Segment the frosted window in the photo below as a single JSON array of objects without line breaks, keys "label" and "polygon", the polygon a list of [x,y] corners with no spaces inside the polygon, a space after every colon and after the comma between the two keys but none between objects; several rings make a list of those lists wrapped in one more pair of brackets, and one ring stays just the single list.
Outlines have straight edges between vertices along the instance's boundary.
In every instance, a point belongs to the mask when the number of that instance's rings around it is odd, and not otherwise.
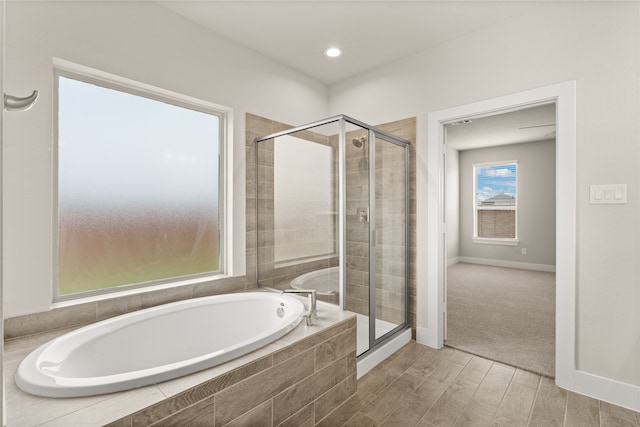
[{"label": "frosted window", "polygon": [[58,294],[63,295],[214,272],[219,269],[218,222],[220,116],[60,76],[59,80],[58,111]]},{"label": "frosted window", "polygon": [[474,205],[476,217],[474,225],[475,237],[479,238],[500,239],[515,239],[517,235],[517,163],[502,163],[500,164],[474,165],[475,197]]}]

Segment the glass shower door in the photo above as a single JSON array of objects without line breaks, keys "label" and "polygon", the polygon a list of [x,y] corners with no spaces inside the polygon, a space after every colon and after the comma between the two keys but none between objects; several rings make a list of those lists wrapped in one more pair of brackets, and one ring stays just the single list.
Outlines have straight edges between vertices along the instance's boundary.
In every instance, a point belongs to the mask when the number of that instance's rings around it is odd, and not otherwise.
[{"label": "glass shower door", "polygon": [[278,289],[315,289],[319,300],[332,303],[357,314],[357,356],[363,356],[408,327],[408,252],[408,142],[345,116],[340,116],[257,138],[255,147],[256,211],[256,275],[258,285]]},{"label": "glass shower door", "polygon": [[407,317],[407,259],[407,228],[406,213],[408,209],[407,202],[407,151],[406,146],[396,144],[383,135],[375,133],[375,210],[374,214],[375,222],[375,298],[371,298],[375,304],[375,340],[379,339],[399,326],[405,324]]},{"label": "glass shower door", "polygon": [[347,122],[345,136],[345,259],[346,279],[345,308],[357,314],[357,331],[358,337],[357,356],[370,349],[369,330],[370,286],[370,212],[369,157],[369,130]]}]

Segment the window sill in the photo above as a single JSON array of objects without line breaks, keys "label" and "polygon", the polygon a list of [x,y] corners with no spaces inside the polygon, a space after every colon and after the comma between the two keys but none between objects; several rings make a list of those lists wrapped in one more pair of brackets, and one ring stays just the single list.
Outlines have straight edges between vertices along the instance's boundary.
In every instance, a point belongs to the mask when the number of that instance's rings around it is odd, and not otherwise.
[{"label": "window sill", "polygon": [[59,297],[51,303],[51,309],[62,308],[114,299],[144,294],[153,294],[160,295],[175,288],[185,288],[203,283],[232,278],[234,277],[223,274],[212,274],[194,278],[187,278],[154,285],[134,286],[127,289],[119,290],[115,290],[108,292],[89,292],[82,294],[71,294],[67,296]]},{"label": "window sill", "polygon": [[498,245],[501,246],[519,246],[519,239],[513,239],[509,238],[505,239],[497,238],[473,238],[472,241],[476,244]]}]

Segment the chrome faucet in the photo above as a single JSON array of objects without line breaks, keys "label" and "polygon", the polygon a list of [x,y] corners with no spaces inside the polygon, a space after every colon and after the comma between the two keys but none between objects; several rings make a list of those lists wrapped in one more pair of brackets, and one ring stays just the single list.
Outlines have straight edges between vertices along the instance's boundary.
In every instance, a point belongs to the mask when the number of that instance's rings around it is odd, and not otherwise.
[{"label": "chrome faucet", "polygon": [[281,293],[303,294],[307,294],[309,302],[309,309],[308,313],[304,316],[306,319],[306,325],[310,327],[313,323],[313,320],[317,317],[316,290],[307,290],[291,289],[287,289]]}]

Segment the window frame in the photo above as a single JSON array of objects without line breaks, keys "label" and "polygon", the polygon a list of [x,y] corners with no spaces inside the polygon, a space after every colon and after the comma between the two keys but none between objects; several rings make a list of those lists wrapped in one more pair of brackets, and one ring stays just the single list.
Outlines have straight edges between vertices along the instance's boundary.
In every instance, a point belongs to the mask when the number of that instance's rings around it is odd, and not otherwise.
[{"label": "window frame", "polygon": [[[519,246],[518,224],[519,186],[519,165],[518,160],[505,160],[503,161],[496,161],[477,163],[472,163],[473,185],[472,197],[473,221],[473,231],[472,242],[478,244],[482,244],[506,246]],[[502,165],[516,165],[516,181],[515,204],[513,207],[505,207],[501,210],[515,210],[515,236],[512,238],[478,237],[478,216],[477,195],[477,169],[482,168]]]},{"label": "window frame", "polygon": [[[53,113],[52,128],[53,132],[52,198],[52,233],[53,237],[52,282],[52,304],[82,300],[87,298],[102,299],[132,292],[153,290],[208,281],[214,278],[232,275],[230,250],[232,232],[231,227],[232,219],[230,210],[232,181],[229,168],[232,143],[233,139],[231,130],[233,113],[231,108],[223,106],[140,82],[66,61],[54,58],[53,71]],[[61,295],[59,291],[59,131],[59,82],[61,77],[95,85],[215,116],[219,118],[218,171],[218,270],[190,275],[152,280],[145,282],[122,285],[100,289]]]}]

